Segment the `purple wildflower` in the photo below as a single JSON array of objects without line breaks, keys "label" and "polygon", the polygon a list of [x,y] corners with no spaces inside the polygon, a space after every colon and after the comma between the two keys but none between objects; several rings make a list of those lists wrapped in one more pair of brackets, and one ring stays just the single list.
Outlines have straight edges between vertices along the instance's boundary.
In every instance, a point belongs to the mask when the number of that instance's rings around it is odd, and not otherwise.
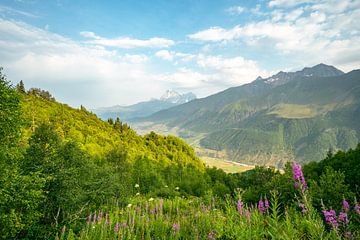
[{"label": "purple wildflower", "polygon": [[347,215],[347,213],[345,212],[340,212],[339,215],[339,221],[347,225],[349,221]]},{"label": "purple wildflower", "polygon": [[359,215],[360,215],[360,206],[357,202],[354,207],[355,212]]},{"label": "purple wildflower", "polygon": [[263,198],[261,198],[258,203],[258,208],[259,212],[260,212],[264,214],[266,211],[264,203],[265,202],[261,199]]},{"label": "purple wildflower", "polygon": [[149,205],[147,201],[146,203],[146,207],[145,205],[146,211],[147,213],[148,211]]},{"label": "purple wildflower", "polygon": [[95,211],[93,218],[93,222],[91,223],[95,224],[96,223],[97,215]]},{"label": "purple wildflower", "polygon": [[246,210],[245,214],[247,218],[249,223],[250,223],[251,219],[251,212],[247,210]]},{"label": "purple wildflower", "polygon": [[240,215],[244,214],[243,213],[243,204],[240,198],[239,197],[237,204],[237,210]]},{"label": "purple wildflower", "polygon": [[125,222],[122,223],[122,228],[126,228],[127,227],[127,223]]},{"label": "purple wildflower", "polygon": [[329,211],[323,210],[323,212],[326,222],[330,225],[335,229],[339,228],[338,227],[338,224],[336,216],[336,214],[335,210],[331,210]]},{"label": "purple wildflower", "polygon": [[108,214],[106,214],[105,217],[105,224],[108,224],[109,223]]},{"label": "purple wildflower", "polygon": [[62,229],[62,234],[64,234],[66,230],[66,226],[64,225]]},{"label": "purple wildflower", "polygon": [[156,211],[155,209],[151,209],[150,211],[151,212],[149,213],[154,215]]},{"label": "purple wildflower", "polygon": [[217,235],[217,232],[215,231],[211,231],[208,235],[208,239],[211,240],[216,240],[215,235]]},{"label": "purple wildflower", "polygon": [[117,223],[114,228],[114,232],[117,233],[119,230],[119,223]]},{"label": "purple wildflower", "polygon": [[180,224],[174,223],[172,226],[172,231],[173,229],[174,233],[177,233],[180,229]]},{"label": "purple wildflower", "polygon": [[344,199],[342,203],[342,209],[344,212],[348,212],[350,208],[349,203]]},{"label": "purple wildflower", "polygon": [[100,211],[98,216],[97,221],[100,222],[102,218],[103,213],[104,212]]},{"label": "purple wildflower", "polygon": [[87,221],[88,226],[91,222],[92,216],[91,212],[90,211]]},{"label": "purple wildflower", "polygon": [[307,209],[304,203],[299,203],[299,207],[303,210],[301,210],[302,214],[306,214],[308,210]]},{"label": "purple wildflower", "polygon": [[265,208],[266,212],[269,208],[269,203],[267,198],[266,197],[264,202]]},{"label": "purple wildflower", "polygon": [[307,189],[307,185],[305,181],[301,167],[302,166],[298,163],[296,163],[292,165],[293,174],[293,178],[295,187],[298,187],[300,183],[300,188]]}]

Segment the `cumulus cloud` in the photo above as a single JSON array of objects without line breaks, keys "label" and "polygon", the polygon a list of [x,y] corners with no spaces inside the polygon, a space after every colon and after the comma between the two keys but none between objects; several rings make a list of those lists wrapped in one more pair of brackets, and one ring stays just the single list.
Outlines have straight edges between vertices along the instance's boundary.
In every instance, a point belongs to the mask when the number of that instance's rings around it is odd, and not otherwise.
[{"label": "cumulus cloud", "polygon": [[182,62],[188,62],[193,60],[196,56],[197,55],[192,54],[179,52],[164,50],[160,50],[155,53],[155,56],[164,60],[170,61],[177,60],[181,61]]},{"label": "cumulus cloud", "polygon": [[[265,49],[269,52],[278,57],[287,56],[300,62],[305,62],[309,65],[324,62],[331,64],[338,64],[338,66],[346,71],[358,67],[360,61],[360,57],[343,58],[344,54],[356,55],[360,56],[360,25],[356,22],[360,17],[360,3],[351,0],[337,1],[320,1],[299,7],[295,7],[298,2],[305,3],[310,1],[292,1],[276,0],[269,2],[269,6],[276,7],[292,6],[291,11],[287,10],[276,8],[265,18],[259,21],[255,21],[249,22],[243,25],[237,25],[228,29],[217,27],[212,27],[187,36],[194,41],[206,41],[210,43],[220,42],[228,45],[235,44],[244,44],[253,47],[254,50],[261,49]],[[354,61],[352,63],[348,62],[350,58]],[[274,46],[270,49],[269,50],[269,46]]]},{"label": "cumulus cloud", "polygon": [[[238,57],[234,59],[208,55],[201,55],[172,51],[165,49],[155,52],[154,56],[170,60],[176,65],[176,69],[167,73],[154,72],[151,68],[151,57],[144,54],[120,54],[115,50],[110,50],[104,46],[90,44],[78,42],[22,22],[0,19],[0,65],[5,66],[5,71],[9,78],[16,81],[24,80],[26,87],[40,87],[48,90],[54,94],[57,99],[75,106],[84,105],[90,108],[120,104],[130,104],[158,96],[167,89],[180,89],[184,91],[193,91],[199,96],[205,96],[235,85],[239,85],[254,79],[261,72],[255,62]],[[191,61],[195,64],[190,67],[182,67],[181,64]],[[81,35],[94,37],[93,34],[86,32]]]},{"label": "cumulus cloud", "polygon": [[115,51],[109,51],[102,47],[81,44],[53,33],[19,22],[0,19],[0,65],[4,67],[9,79],[17,81],[23,79],[27,87],[40,87],[50,90],[58,99],[75,106],[83,105],[93,107],[128,103],[132,103],[153,97],[153,92],[161,94],[164,86],[155,84],[156,80],[155,75],[147,70],[147,66],[142,63],[148,62],[148,56],[140,54],[119,54]]},{"label": "cumulus cloud", "polygon": [[241,28],[240,26],[236,26],[233,28],[228,30],[220,27],[212,27],[208,29],[200,31],[196,33],[188,35],[189,38],[193,40],[208,41],[216,42],[219,41],[228,40],[232,40],[237,38],[241,36]]},{"label": "cumulus cloud", "polygon": [[87,43],[108,47],[123,48],[127,49],[132,48],[166,48],[171,46],[175,44],[176,43],[172,40],[163,38],[156,37],[145,40],[129,38],[130,37],[122,37],[110,39],[111,38],[106,38],[98,36],[93,32],[90,32],[86,31],[84,32],[80,32],[80,34],[84,37],[92,39],[93,40],[88,40]]},{"label": "cumulus cloud", "polygon": [[174,55],[167,50],[161,50],[157,52],[156,51],[155,56],[160,58],[164,60],[171,61],[174,59]]},{"label": "cumulus cloud", "polygon": [[197,62],[198,65],[203,68],[213,70],[214,77],[213,80],[217,80],[217,84],[221,84],[229,86],[240,85],[253,81],[258,75],[267,76],[269,73],[260,69],[256,61],[246,59],[242,57],[226,58],[221,56],[217,56],[199,55]]}]

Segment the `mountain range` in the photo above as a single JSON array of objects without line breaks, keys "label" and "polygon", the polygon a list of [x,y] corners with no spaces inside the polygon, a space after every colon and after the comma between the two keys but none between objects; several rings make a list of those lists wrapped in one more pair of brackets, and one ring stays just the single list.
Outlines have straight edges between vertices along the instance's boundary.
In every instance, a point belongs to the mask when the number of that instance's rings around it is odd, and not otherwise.
[{"label": "mountain range", "polygon": [[305,162],[321,160],[331,150],[347,149],[355,147],[359,141],[360,131],[360,69],[345,73],[332,66],[322,64],[318,65],[295,72],[280,72],[268,78],[259,77],[251,83],[237,87],[233,87],[213,95],[157,112],[148,117],[136,120],[131,124],[135,129],[142,131],[159,130],[159,125],[163,132],[173,133],[183,138],[193,145],[219,152],[228,160],[244,163],[273,165],[277,167],[282,167],[286,161],[294,161]]},{"label": "mountain range", "polygon": [[189,92],[190,93],[181,94],[173,90],[168,90],[158,99],[152,99],[148,101],[140,102],[132,105],[126,106],[122,106],[118,105],[110,107],[104,107],[91,110],[99,117],[104,120],[111,118],[115,119],[118,117],[123,121],[130,121],[137,118],[146,117],[156,112],[188,102],[192,100],[196,99],[196,97],[193,93]]}]

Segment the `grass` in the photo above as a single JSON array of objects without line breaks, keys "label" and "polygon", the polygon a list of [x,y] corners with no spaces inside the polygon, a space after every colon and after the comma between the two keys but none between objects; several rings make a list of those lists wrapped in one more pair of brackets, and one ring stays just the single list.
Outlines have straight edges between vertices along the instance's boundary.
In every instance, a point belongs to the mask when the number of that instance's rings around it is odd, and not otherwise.
[{"label": "grass", "polygon": [[309,105],[288,104],[278,104],[268,114],[273,114],[283,118],[294,119],[299,119],[310,118],[314,117],[318,114],[315,108]]},{"label": "grass", "polygon": [[242,172],[253,169],[255,167],[252,165],[244,165],[234,162],[223,160],[217,159],[219,158],[205,157],[201,157],[201,159],[207,166],[211,167],[215,167],[223,170],[228,173],[233,173]]},{"label": "grass", "polygon": [[248,206],[243,204],[240,199],[236,200],[229,198],[225,201],[218,201],[213,198],[203,200],[199,198],[186,199],[177,197],[173,199],[147,198],[143,196],[137,196],[133,198],[127,207],[107,206],[88,215],[83,217],[83,228],[76,233],[71,229],[67,229],[65,225],[61,234],[57,239],[99,239],[201,239],[207,239],[211,240],[220,239],[342,239],[343,233],[336,229],[327,230],[322,220],[312,207],[305,202],[306,213],[301,212],[297,204],[282,212],[279,206],[276,193],[273,193],[269,204]]}]

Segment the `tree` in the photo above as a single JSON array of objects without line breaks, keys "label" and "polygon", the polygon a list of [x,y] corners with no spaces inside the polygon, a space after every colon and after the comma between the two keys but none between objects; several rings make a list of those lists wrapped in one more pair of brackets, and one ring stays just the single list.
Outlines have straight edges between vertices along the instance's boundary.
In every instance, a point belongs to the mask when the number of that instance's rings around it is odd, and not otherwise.
[{"label": "tree", "polygon": [[16,89],[19,93],[24,94],[26,93],[25,87],[23,81],[22,80],[16,85]]},{"label": "tree", "polygon": [[20,112],[20,95],[15,91],[7,80],[6,76],[2,72],[3,68],[0,66],[0,146],[5,146],[12,145],[17,142],[20,132],[21,123]]},{"label": "tree", "polygon": [[20,113],[20,94],[10,85],[0,67],[0,238],[7,239],[21,238],[29,228],[33,224],[40,218],[41,214],[38,208],[43,199],[45,194],[42,190],[45,182],[37,173],[23,174],[18,164],[21,158],[21,152],[16,147],[18,143],[22,121]]}]

